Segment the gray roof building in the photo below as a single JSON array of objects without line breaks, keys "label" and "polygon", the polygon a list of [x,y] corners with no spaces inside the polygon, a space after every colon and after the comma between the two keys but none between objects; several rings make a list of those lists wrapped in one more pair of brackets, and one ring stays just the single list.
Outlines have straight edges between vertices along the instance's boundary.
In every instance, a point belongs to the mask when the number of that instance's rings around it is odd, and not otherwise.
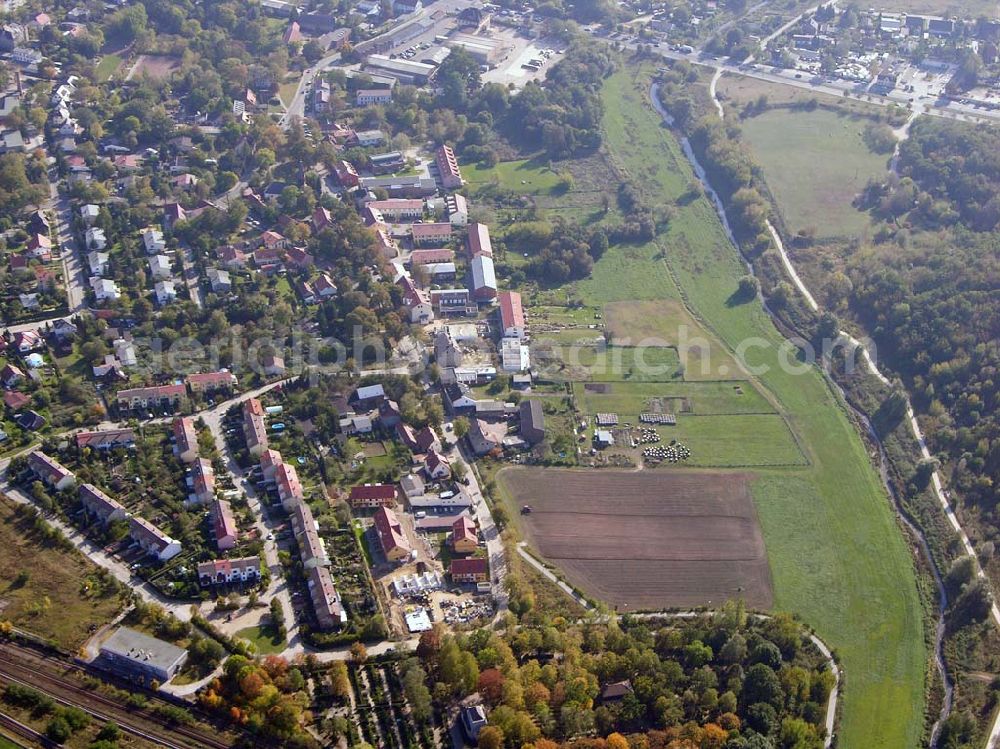
[{"label": "gray roof building", "polygon": [[120,626],[100,647],[99,664],[123,677],[147,684],[156,681],[161,684],[167,681],[175,675],[187,658],[187,651],[171,644],[132,629]]}]

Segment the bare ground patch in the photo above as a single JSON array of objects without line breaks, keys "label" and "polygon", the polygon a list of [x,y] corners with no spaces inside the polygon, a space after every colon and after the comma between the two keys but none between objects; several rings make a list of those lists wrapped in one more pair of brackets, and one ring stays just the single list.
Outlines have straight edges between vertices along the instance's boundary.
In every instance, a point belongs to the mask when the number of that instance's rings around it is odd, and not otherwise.
[{"label": "bare ground patch", "polygon": [[741,596],[752,608],[769,609],[773,599],[767,556],[748,485],[749,473],[592,471],[516,468],[503,471],[499,476],[517,508],[530,504],[532,513],[519,516],[526,540],[544,557],[559,567],[570,583],[594,597],[631,610],[710,605]]}]

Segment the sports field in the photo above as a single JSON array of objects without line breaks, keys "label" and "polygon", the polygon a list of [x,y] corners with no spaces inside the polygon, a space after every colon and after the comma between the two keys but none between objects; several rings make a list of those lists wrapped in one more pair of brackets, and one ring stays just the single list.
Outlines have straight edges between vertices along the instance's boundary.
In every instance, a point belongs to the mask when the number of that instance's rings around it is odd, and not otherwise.
[{"label": "sports field", "polygon": [[847,116],[819,108],[811,111],[774,109],[742,121],[743,138],[750,146],[754,159],[762,167],[766,181],[774,195],[789,231],[793,233],[814,227],[818,238],[861,235],[869,223],[869,216],[853,207],[853,202],[871,178],[885,174],[889,155],[873,153],[863,139],[864,130],[872,122],[868,118]]},{"label": "sports field", "polygon": [[772,597],[767,559],[745,474],[701,472],[672,473],[509,468],[499,474],[516,513],[526,504],[532,512],[518,515],[525,537],[545,558],[557,564],[572,585],[623,610],[651,609],[719,604],[742,596],[753,608],[769,609]]}]

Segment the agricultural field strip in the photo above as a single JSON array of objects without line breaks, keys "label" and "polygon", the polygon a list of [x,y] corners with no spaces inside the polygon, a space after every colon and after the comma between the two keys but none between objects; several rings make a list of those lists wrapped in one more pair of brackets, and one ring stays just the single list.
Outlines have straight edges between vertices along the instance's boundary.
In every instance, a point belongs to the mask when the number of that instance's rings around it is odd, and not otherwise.
[{"label": "agricultural field strip", "polygon": [[[788,412],[809,450],[820,458],[798,479],[785,478],[778,484],[765,471],[752,483],[774,569],[778,606],[800,613],[831,640],[854,675],[851,692],[845,696],[841,734],[842,746],[899,747],[915,745],[921,724],[924,664],[923,624],[910,560],[880,483],[836,393],[814,369],[795,377],[773,366],[773,350],[748,352],[748,365],[769,364],[773,367],[758,378]],[[761,336],[779,348],[784,342],[758,303],[733,307],[726,302],[744,270],[710,204],[702,198],[684,207],[672,222],[667,235],[686,250],[668,254],[666,260],[689,302],[730,347],[750,336]],[[661,185],[667,202],[680,193],[691,172],[678,144],[647,105],[648,72],[624,70],[611,77],[605,87],[607,118],[633,118],[629,128],[609,127],[609,146],[617,158],[640,172],[660,153],[675,164],[679,178]],[[806,537],[813,531],[828,540],[821,545]],[[866,601],[878,596],[877,616]]]}]

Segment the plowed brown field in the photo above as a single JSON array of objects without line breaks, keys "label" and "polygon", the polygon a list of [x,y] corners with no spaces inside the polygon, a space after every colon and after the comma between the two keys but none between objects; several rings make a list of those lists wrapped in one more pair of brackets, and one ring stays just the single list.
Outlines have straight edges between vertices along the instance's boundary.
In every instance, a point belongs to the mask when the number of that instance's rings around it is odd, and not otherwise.
[{"label": "plowed brown field", "polygon": [[544,557],[559,567],[570,583],[595,598],[629,610],[720,604],[727,599],[742,597],[752,608],[767,609],[772,605],[772,589],[767,556],[745,474],[722,472],[658,472],[596,471],[514,468],[503,471],[498,477],[515,503],[514,512],[529,504],[533,512],[519,517],[526,540]]}]

